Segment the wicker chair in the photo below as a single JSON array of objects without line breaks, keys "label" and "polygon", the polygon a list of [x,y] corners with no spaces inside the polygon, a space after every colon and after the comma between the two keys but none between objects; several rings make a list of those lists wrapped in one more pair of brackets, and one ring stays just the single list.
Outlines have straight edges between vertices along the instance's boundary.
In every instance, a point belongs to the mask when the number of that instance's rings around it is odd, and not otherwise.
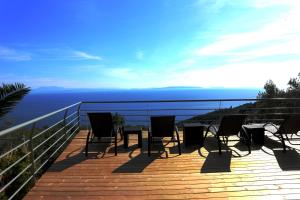
[{"label": "wicker chair", "polygon": [[174,131],[175,129],[178,145],[179,155],[181,155],[180,139],[177,127],[175,125],[175,116],[152,116],[151,119],[151,126],[149,127],[148,136],[148,156],[150,156],[151,152],[151,145],[153,142],[153,138],[156,137],[171,137],[173,140],[174,136]]},{"label": "wicker chair", "polygon": [[[117,155],[117,133],[119,132],[119,128],[116,127],[113,122],[112,114],[110,113],[87,113],[90,121],[91,129],[88,133],[86,141],[86,145],[85,152],[87,157],[88,153],[88,145],[91,143],[111,143],[111,139],[114,139],[115,151],[115,155]],[[101,141],[101,138],[105,138],[103,137],[110,138],[110,142],[105,142]],[[97,136],[98,141],[94,141],[95,136],[96,138]]]},{"label": "wicker chair", "polygon": [[226,145],[228,144],[228,137],[234,135],[238,136],[239,132],[246,142],[247,146],[248,146],[249,154],[251,153],[251,146],[250,148],[251,143],[250,139],[246,133],[246,132],[243,127],[243,124],[247,116],[248,115],[239,114],[235,114],[237,115],[227,115],[223,116],[219,125],[219,126],[214,125],[213,123],[207,127],[207,130],[204,137],[205,139],[208,133],[209,132],[213,133],[217,139],[218,143],[219,150],[219,154],[221,154],[221,141],[220,137],[223,136],[223,140]]},{"label": "wicker chair", "polygon": [[[265,126],[265,130],[271,133],[275,136],[279,138],[282,144],[284,152],[286,152],[286,147],[285,140],[287,140],[290,144],[294,145],[298,145],[296,144],[291,142],[291,140],[295,140],[293,139],[293,135],[295,135],[300,136],[300,135],[297,135],[300,130],[300,114],[293,114],[286,116],[283,121],[279,127],[272,123],[266,123]],[[266,128],[269,124],[270,125],[275,128],[276,131],[274,132]]]}]

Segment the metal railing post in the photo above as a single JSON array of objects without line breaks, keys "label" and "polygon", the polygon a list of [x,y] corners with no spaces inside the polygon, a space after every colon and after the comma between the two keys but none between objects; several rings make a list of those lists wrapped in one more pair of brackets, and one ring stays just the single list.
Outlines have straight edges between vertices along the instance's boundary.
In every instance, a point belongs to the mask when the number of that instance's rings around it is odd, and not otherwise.
[{"label": "metal railing post", "polygon": [[65,138],[67,138],[67,130],[68,130],[66,126],[67,122],[66,124],[67,113],[68,115],[68,109],[66,109],[64,113],[63,124],[63,130],[65,131],[63,131],[65,135]]},{"label": "metal railing post", "polygon": [[78,117],[77,122],[79,128],[80,126],[80,111],[82,103],[80,103],[77,110],[77,119]]},{"label": "metal railing post", "polygon": [[31,165],[31,170],[33,178],[32,179],[35,184],[36,180],[35,164],[34,152],[33,137],[36,125],[36,123],[33,123],[32,128],[30,132],[29,145],[29,149],[31,156],[30,155]]}]

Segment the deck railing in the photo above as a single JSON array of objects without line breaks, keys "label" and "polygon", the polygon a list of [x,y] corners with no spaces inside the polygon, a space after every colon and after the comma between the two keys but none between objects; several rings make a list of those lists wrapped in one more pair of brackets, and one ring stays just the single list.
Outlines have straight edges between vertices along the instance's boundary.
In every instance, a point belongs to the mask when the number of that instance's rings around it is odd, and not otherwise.
[{"label": "deck railing", "polygon": [[[58,151],[62,150],[63,146],[79,131],[80,116],[79,115],[79,107],[81,103],[80,102],[69,106],[50,113],[29,121],[2,131],[0,133],[0,137],[2,140],[2,152],[0,156],[0,162],[4,162],[3,160],[8,157],[14,155],[14,153],[22,149],[27,149],[23,153],[24,155],[18,157],[11,163],[6,166],[2,163],[1,164],[4,168],[0,170],[1,184],[0,192],[3,197],[4,195],[4,191],[17,182],[17,180],[25,174],[27,175],[24,181],[18,185],[8,198],[8,199],[12,199],[31,181],[34,183],[38,174],[55,155]],[[52,117],[57,118],[57,115],[62,115],[61,118],[45,129],[40,130],[36,127],[38,123],[44,120],[48,120]],[[18,164],[25,161],[27,159],[26,165],[18,172],[13,171]],[[25,128],[25,136],[20,134],[15,135],[20,138],[12,139],[14,137],[6,138]],[[3,182],[5,175],[10,172],[11,173],[16,173],[16,175],[4,183]],[[10,143],[9,139],[16,142],[21,141],[21,143],[14,146]],[[45,135],[50,132],[52,133],[45,137]],[[68,112],[72,111],[72,113]]]},{"label": "deck railing", "polygon": [[[80,129],[88,125],[87,112],[108,112],[117,113],[125,118],[125,123],[131,125],[141,125],[145,126],[149,125],[149,117],[153,115],[175,115],[178,123],[185,120],[190,121],[210,121],[225,114],[240,113],[249,114],[248,122],[280,121],[284,115],[288,115],[292,113],[300,113],[300,98],[274,98],[272,99],[212,99],[190,100],[164,100],[130,101],[87,101],[79,102],[29,121],[0,132],[1,151],[0,158],[0,162],[17,152],[22,151],[21,155],[6,164],[0,163],[1,168],[0,175],[1,180],[0,197],[5,191],[11,187],[9,194],[8,199],[12,199],[18,196],[18,194],[24,187],[30,183],[34,183],[36,179],[53,159],[55,159],[59,153]],[[8,180],[4,180],[5,175],[12,172],[16,173]],[[16,171],[16,166],[25,161],[26,165]],[[40,128],[39,123],[41,123],[49,125],[45,128]],[[17,180],[25,174],[26,179]],[[249,106],[239,106],[247,102]]]}]

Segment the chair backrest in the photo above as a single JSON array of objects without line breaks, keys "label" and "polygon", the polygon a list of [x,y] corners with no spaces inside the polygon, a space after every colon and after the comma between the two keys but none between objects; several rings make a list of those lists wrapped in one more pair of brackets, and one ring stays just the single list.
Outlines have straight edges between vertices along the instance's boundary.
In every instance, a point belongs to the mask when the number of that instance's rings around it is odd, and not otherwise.
[{"label": "chair backrest", "polygon": [[94,136],[99,137],[109,137],[114,135],[112,135],[113,127],[113,121],[112,114],[110,113],[87,113],[90,121],[91,126]]},{"label": "chair backrest", "polygon": [[173,137],[175,124],[175,116],[152,116],[151,119],[151,128],[152,136],[155,137]]},{"label": "chair backrest", "polygon": [[279,130],[278,131],[284,134],[294,134],[300,131],[300,115],[298,114],[294,114],[287,116],[279,128]]},{"label": "chair backrest", "polygon": [[227,115],[223,116],[218,130],[217,135],[222,136],[224,136],[237,135],[240,131],[245,120],[247,116],[247,115],[242,114],[238,114],[236,115]]}]

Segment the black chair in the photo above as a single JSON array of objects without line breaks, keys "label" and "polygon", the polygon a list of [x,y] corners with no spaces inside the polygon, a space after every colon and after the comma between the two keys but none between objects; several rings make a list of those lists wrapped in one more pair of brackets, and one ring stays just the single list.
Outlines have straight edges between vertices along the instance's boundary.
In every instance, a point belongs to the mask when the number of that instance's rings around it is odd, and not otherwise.
[{"label": "black chair", "polygon": [[[286,152],[286,148],[285,139],[292,145],[298,145],[294,143],[291,143],[291,140],[293,140],[293,135],[295,135],[300,136],[296,134],[300,131],[300,114],[292,114],[290,115],[285,117],[283,121],[279,127],[272,123],[267,123],[263,126],[266,128],[265,130],[271,133],[275,136],[279,138],[282,144],[284,152]],[[268,125],[269,125],[273,126],[276,130],[277,131],[273,132],[265,127]],[[290,135],[290,139],[289,137]]]},{"label": "black chair", "polygon": [[177,140],[176,140],[178,143],[179,155],[181,155],[180,140],[178,130],[176,126],[175,125],[175,116],[153,116],[149,119],[151,119],[151,126],[149,127],[148,136],[148,156],[150,156],[151,152],[151,145],[153,142],[153,138],[156,137],[171,137],[173,140],[174,138],[174,131],[175,129]]},{"label": "black chair", "polygon": [[240,114],[237,114],[233,115],[227,115],[223,116],[219,125],[219,126],[214,125],[213,123],[207,127],[207,130],[204,137],[205,139],[208,133],[209,132],[213,133],[217,139],[218,140],[219,154],[221,154],[221,141],[220,137],[222,136],[223,137],[223,141],[227,146],[228,142],[228,137],[234,135],[239,136],[239,132],[241,134],[240,135],[245,141],[248,147],[249,153],[251,153],[251,141],[243,127],[243,124],[247,116],[248,115]]},{"label": "black chair", "polygon": [[[113,122],[113,118],[111,113],[87,113],[88,116],[90,121],[91,129],[88,133],[86,141],[86,147],[85,152],[87,157],[88,153],[88,145],[91,143],[111,143],[111,139],[114,138],[115,151],[115,155],[117,155],[117,133],[119,132],[119,128],[116,127]],[[105,138],[110,138],[110,142],[105,142],[101,141],[101,138]],[[98,141],[94,141],[95,136],[96,138],[97,136]]]}]

